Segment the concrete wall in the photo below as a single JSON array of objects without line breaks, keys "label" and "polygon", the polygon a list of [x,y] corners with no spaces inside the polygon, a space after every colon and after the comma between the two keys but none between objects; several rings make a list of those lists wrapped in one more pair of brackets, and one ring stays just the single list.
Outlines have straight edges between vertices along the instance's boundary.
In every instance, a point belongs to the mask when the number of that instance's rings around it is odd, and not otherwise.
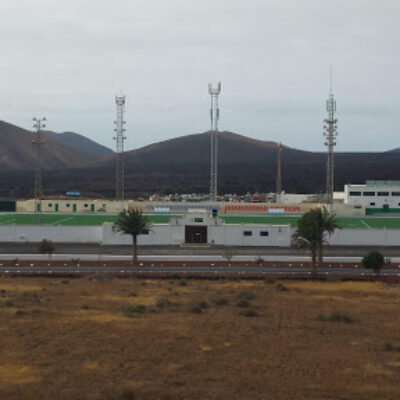
[{"label": "concrete wall", "polygon": [[327,240],[330,245],[351,246],[355,245],[362,246],[400,246],[400,230],[374,229],[342,229],[340,230],[335,230],[332,236],[328,237]]},{"label": "concrete wall", "polygon": [[[130,236],[112,232],[112,224],[107,223],[100,226],[46,226],[24,225],[0,225],[0,242],[39,242],[44,239],[49,239],[54,242],[75,243],[101,243],[106,245],[133,244]],[[291,236],[294,230],[288,226],[264,225],[208,225],[208,243],[231,246],[279,246],[286,247],[290,246]],[[376,229],[337,229],[332,236],[326,238],[329,245],[352,246],[400,246],[400,230]],[[138,240],[138,245],[178,245],[185,242],[185,227],[181,224],[171,225],[154,225],[148,235],[139,235]],[[252,231],[252,236],[244,236],[243,231]],[[261,231],[268,231],[268,236],[260,236]]]},{"label": "concrete wall", "polygon": [[[219,244],[220,245],[243,246],[279,246],[286,247],[290,246],[291,238],[291,228],[288,226],[265,226],[253,224],[255,225],[231,225],[209,226],[209,243]],[[251,236],[245,236],[244,231],[251,232]],[[261,236],[261,232],[268,232],[268,236]]]},{"label": "concrete wall", "polygon": [[79,243],[102,243],[102,226],[55,226],[17,225],[0,225],[0,242],[39,242],[44,239],[48,239],[54,242]]}]

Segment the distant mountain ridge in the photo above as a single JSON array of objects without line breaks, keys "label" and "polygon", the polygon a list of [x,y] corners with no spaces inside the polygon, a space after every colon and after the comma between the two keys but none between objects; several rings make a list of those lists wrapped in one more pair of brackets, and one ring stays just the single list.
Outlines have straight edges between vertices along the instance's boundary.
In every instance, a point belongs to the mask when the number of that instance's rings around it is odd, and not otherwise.
[{"label": "distant mountain ridge", "polygon": [[[42,169],[61,169],[85,167],[94,163],[100,157],[112,153],[112,151],[81,135],[73,133],[56,134],[56,133],[44,131],[42,137],[43,143],[40,160]],[[33,132],[0,120],[0,170],[31,170],[36,166],[37,152],[37,148],[32,143],[34,136]]]},{"label": "distant mountain ridge", "polygon": [[80,152],[83,152],[91,155],[100,157],[103,156],[113,154],[112,150],[80,134],[72,132],[67,132],[57,133],[50,131],[45,131],[45,135],[54,139]]},{"label": "distant mountain ridge", "polygon": [[[210,151],[211,131],[179,137],[153,144],[125,153],[125,194],[127,198],[144,197],[156,193],[207,193],[209,189],[210,171]],[[71,140],[66,145],[55,138],[71,138],[71,135],[51,134],[45,137],[46,143],[43,149],[43,162],[44,174],[43,181],[44,193],[51,195],[64,193],[68,190],[76,190],[88,196],[113,198],[115,183],[115,161],[112,153],[97,156],[79,151],[70,146]],[[275,192],[277,164],[277,143],[253,139],[231,132],[219,132],[218,159],[218,193]],[[0,121],[0,169],[8,173],[0,173],[0,190],[9,196],[32,197],[32,180],[36,154],[31,143],[33,133]],[[362,183],[366,180],[400,180],[400,152],[395,149],[384,152],[342,152],[334,154],[335,172],[335,190],[343,190],[345,183]],[[321,193],[325,191],[327,157],[325,152],[313,152],[284,147],[282,151],[282,187],[286,192],[299,193]],[[85,138],[78,135],[77,143],[83,143]]]}]

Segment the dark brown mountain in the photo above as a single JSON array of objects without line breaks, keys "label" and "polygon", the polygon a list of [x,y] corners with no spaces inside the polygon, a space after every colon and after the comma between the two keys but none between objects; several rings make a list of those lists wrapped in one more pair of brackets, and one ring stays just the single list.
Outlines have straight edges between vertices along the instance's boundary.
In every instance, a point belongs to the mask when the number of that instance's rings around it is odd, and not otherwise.
[{"label": "dark brown mountain", "polygon": [[94,156],[99,157],[108,155],[113,154],[112,150],[82,135],[72,132],[67,132],[57,133],[50,131],[46,131],[44,136],[54,139],[59,142],[64,144],[78,151]]},{"label": "dark brown mountain", "polygon": [[[0,170],[30,170],[35,167],[36,157],[36,147],[32,143],[33,136],[32,132],[2,121],[0,121]],[[84,151],[79,151],[75,148],[69,146],[54,138],[55,134],[44,134],[43,139],[44,145],[41,150],[41,162],[43,169],[61,169],[87,166],[94,162],[97,158],[95,155],[89,154]]]},{"label": "dark brown mountain", "polygon": [[[130,151],[125,154],[126,178],[126,197],[132,198],[157,193],[177,193],[200,192],[207,193],[209,189],[210,151],[210,132],[184,136]],[[219,176],[218,185],[220,193],[270,192],[275,190],[277,143],[256,140],[228,132],[221,132],[219,140]],[[113,156],[106,156],[95,161],[94,166],[44,171],[43,179],[44,191],[48,195],[61,194],[68,190],[76,190],[86,195],[112,198],[114,194],[114,184],[115,180]],[[342,190],[345,183],[363,183],[366,179],[387,180],[400,179],[400,151],[389,151],[388,152],[352,153],[335,153],[335,190]],[[282,152],[282,172],[283,188],[286,192],[303,193],[321,193],[325,191],[326,153],[303,151],[285,147]],[[33,184],[33,169],[28,172],[10,172],[6,175],[0,173],[0,184],[3,189],[0,195],[19,197],[32,196]],[[70,163],[71,167],[78,164]]]}]

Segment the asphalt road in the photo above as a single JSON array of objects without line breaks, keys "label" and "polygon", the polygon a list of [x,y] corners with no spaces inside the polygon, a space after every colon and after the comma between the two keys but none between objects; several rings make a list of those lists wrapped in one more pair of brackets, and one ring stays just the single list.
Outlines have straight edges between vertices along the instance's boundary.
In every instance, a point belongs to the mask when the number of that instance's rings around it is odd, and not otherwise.
[{"label": "asphalt road", "polygon": [[[310,270],[306,268],[284,267],[218,267],[208,266],[202,267],[184,266],[175,266],[162,267],[158,266],[152,267],[115,267],[111,266],[81,267],[62,266],[58,267],[30,267],[8,266],[0,266],[0,273],[7,273],[16,274],[20,273],[27,274],[50,274],[75,273],[79,274],[84,273],[103,273],[126,274],[133,273],[138,274],[142,273],[149,274],[164,274],[171,275],[176,274],[185,275],[217,275],[221,274],[226,275],[246,276],[259,275],[284,275],[288,276],[293,275],[304,275],[305,278],[311,274]],[[319,275],[348,276],[357,276],[374,275],[373,271],[367,270],[360,268],[325,268],[318,271]],[[381,276],[400,276],[400,269],[386,269],[381,271]]]},{"label": "asphalt road", "polygon": [[[131,255],[95,254],[82,254],[78,253],[72,254],[54,254],[50,256],[41,254],[0,254],[0,259],[3,260],[37,261],[69,261],[72,259],[79,259],[79,261],[95,261],[99,262],[106,261],[131,261]],[[204,262],[227,261],[224,256],[216,254],[189,255],[185,254],[164,255],[150,254],[141,254],[138,261],[177,261],[181,262],[185,261],[190,262],[200,261]],[[311,262],[311,257],[306,255],[267,255],[262,256],[263,260],[271,262]],[[362,257],[358,256],[325,256],[324,262],[330,262],[357,263],[361,262]],[[252,254],[232,256],[231,261],[242,262],[253,262],[260,256],[257,252]],[[390,257],[392,264],[400,264],[400,257]]]},{"label": "asphalt road", "polygon": [[[140,255],[222,255],[226,252],[225,246],[210,245],[201,247],[197,246],[190,247],[174,246],[138,246],[138,255]],[[132,250],[130,246],[104,246],[97,244],[88,244],[54,243],[55,249],[55,254],[69,254],[71,258],[73,255],[94,254],[101,255],[130,255]],[[324,252],[325,256],[338,256],[363,257],[371,250],[379,250],[386,257],[400,257],[400,246],[324,246]],[[241,246],[227,248],[235,255],[258,255],[263,256],[281,255],[304,256],[308,255],[307,251],[300,251],[293,247],[265,247]],[[6,243],[4,242],[0,244],[0,259],[2,254],[38,254],[38,243]]]}]

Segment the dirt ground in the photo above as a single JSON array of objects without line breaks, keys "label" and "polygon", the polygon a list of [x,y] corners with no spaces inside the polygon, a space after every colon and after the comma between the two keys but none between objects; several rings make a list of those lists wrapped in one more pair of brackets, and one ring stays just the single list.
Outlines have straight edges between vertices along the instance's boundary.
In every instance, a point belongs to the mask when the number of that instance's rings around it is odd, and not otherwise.
[{"label": "dirt ground", "polygon": [[194,399],[289,399],[358,399],[400,399],[400,286],[376,282],[289,282],[264,280],[240,281],[109,279],[0,278],[0,399],[71,400]]}]

